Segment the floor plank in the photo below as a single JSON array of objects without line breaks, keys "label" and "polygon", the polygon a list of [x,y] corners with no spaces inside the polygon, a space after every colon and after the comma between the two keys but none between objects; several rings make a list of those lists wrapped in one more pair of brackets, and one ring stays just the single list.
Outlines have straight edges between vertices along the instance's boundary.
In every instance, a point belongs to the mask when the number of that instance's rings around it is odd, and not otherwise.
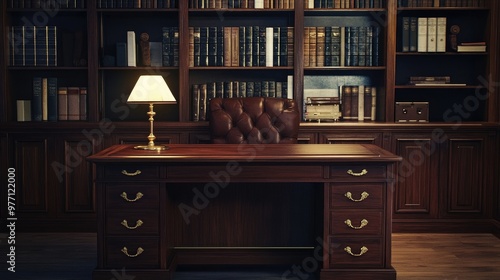
[{"label": "floor plank", "polygon": [[[393,235],[393,265],[397,271],[397,280],[487,280],[500,279],[500,239],[490,234],[419,234],[399,233]],[[0,279],[17,280],[89,280],[92,270],[96,264],[96,234],[88,233],[18,233],[16,237],[16,273],[8,272],[6,264],[7,240],[5,234],[0,234],[1,257],[2,261],[0,275]],[[248,271],[189,272],[184,270],[176,273],[175,280],[231,280],[235,279],[254,280],[270,280],[287,279],[282,277],[284,270],[269,270],[263,269],[258,272]]]}]

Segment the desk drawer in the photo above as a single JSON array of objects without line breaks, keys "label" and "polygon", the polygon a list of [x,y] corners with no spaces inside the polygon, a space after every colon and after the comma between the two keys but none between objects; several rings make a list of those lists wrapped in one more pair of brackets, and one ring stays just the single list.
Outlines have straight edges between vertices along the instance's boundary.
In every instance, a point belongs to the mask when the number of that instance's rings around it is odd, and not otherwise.
[{"label": "desk drawer", "polygon": [[159,235],[159,228],[158,211],[154,210],[133,211],[128,210],[128,211],[107,211],[106,230],[107,234],[115,235]]},{"label": "desk drawer", "polygon": [[159,254],[160,248],[158,238],[150,237],[109,237],[106,239],[105,262],[107,268],[154,268],[160,268]]},{"label": "desk drawer", "polygon": [[329,190],[330,196],[330,208],[378,208],[383,209],[384,201],[383,197],[385,184],[381,183],[353,183],[345,184],[339,183],[332,183]]},{"label": "desk drawer", "polygon": [[331,174],[332,178],[337,179],[349,179],[353,181],[359,180],[370,179],[385,179],[387,175],[386,172],[386,166],[382,165],[351,165],[353,166],[345,165],[341,166],[331,166]]},{"label": "desk drawer", "polygon": [[[383,267],[384,263],[384,248],[382,239],[378,238],[336,238],[332,237],[330,240],[330,258],[329,262],[331,267],[349,267],[353,266],[361,268],[362,267]],[[348,252],[350,248],[350,253]]]},{"label": "desk drawer", "polygon": [[377,211],[369,210],[336,210],[330,212],[330,234],[335,235],[381,235],[383,228],[383,213],[381,210]]},{"label": "desk drawer", "polygon": [[112,179],[113,180],[127,181],[148,180],[153,179],[157,179],[161,178],[161,170],[159,165],[137,164],[109,164],[103,167],[103,178],[98,178],[106,180]]},{"label": "desk drawer", "polygon": [[159,185],[156,183],[111,183],[106,185],[106,206],[109,210],[110,208],[123,210],[156,209],[159,207]]}]

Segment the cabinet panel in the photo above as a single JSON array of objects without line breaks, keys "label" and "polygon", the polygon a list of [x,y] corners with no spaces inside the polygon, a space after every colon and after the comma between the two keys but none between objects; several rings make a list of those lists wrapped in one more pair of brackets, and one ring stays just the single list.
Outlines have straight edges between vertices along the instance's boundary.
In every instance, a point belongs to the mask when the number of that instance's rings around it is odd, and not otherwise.
[{"label": "cabinet panel", "polygon": [[397,164],[398,175],[398,179],[395,190],[395,203],[394,207],[395,215],[394,217],[398,217],[398,214],[417,214],[424,217],[435,217],[437,208],[438,172],[437,162],[438,156],[436,149],[431,148],[435,145],[430,138],[400,137],[395,138],[396,153],[403,157],[403,161]]},{"label": "cabinet panel", "polygon": [[[59,174],[58,179],[62,179],[63,187],[64,210],[66,213],[71,212],[94,212],[95,208],[94,199],[94,191],[91,173],[92,169],[89,162],[85,161],[86,156],[94,153],[95,151],[93,143],[84,140],[72,139],[66,139],[64,142],[64,159],[63,164],[65,168],[64,175]],[[52,164],[53,166],[56,162],[55,160]]]},{"label": "cabinet panel", "polygon": [[447,204],[443,205],[446,214],[471,213],[482,213],[482,198],[484,190],[483,178],[485,173],[483,164],[484,160],[483,147],[483,139],[450,139],[448,150],[448,172],[447,176],[448,180],[446,187],[446,194],[443,196]]},{"label": "cabinet panel", "polygon": [[49,202],[48,193],[52,193],[48,190],[49,186],[47,179],[48,160],[48,139],[16,139],[14,142],[14,165],[16,169],[17,193],[17,207],[19,212],[48,212],[49,208],[48,204]]}]

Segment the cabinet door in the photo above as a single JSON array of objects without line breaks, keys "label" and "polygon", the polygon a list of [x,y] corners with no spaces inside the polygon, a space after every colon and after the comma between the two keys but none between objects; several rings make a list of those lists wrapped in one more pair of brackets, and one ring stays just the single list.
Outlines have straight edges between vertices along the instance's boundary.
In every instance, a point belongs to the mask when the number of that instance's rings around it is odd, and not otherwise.
[{"label": "cabinet door", "polygon": [[101,144],[98,138],[91,138],[90,140],[83,134],[68,134],[61,138],[54,139],[55,147],[57,147],[57,158],[50,163],[50,170],[49,174],[53,173],[56,181],[51,185],[58,186],[57,192],[61,196],[57,201],[59,217],[64,218],[77,217],[94,219],[95,207],[94,199],[95,195],[92,179],[92,168],[90,163],[86,161],[86,157],[96,152],[99,148]]},{"label": "cabinet door", "polygon": [[50,187],[47,171],[50,167],[50,162],[52,158],[49,149],[49,139],[44,137],[33,136],[27,135],[13,135],[11,143],[11,166],[15,168],[16,172],[16,213],[19,220],[19,227],[24,228],[29,227],[31,223],[29,220],[48,219],[54,217],[54,206],[52,196],[50,195],[54,193]]},{"label": "cabinet door", "polygon": [[403,157],[403,161],[398,163],[396,168],[397,172],[397,179],[396,186],[394,190],[394,218],[437,218],[438,199],[439,167],[439,143],[433,139],[430,135],[406,134],[394,135],[393,142],[394,152],[398,155]]},{"label": "cabinet door", "polygon": [[468,217],[472,218],[486,214],[483,203],[486,191],[485,186],[485,179],[487,175],[487,166],[485,166],[485,138],[480,137],[450,137],[445,148],[442,149],[443,160],[447,165],[441,169],[445,174],[441,175],[442,182],[440,208],[441,216],[446,217],[458,217],[463,218]]}]

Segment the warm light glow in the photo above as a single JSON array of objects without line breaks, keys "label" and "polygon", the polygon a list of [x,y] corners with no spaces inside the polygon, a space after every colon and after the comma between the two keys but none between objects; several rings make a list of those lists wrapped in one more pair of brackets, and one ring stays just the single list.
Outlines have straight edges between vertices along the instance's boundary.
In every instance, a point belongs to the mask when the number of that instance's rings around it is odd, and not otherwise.
[{"label": "warm light glow", "polygon": [[143,75],[140,76],[127,101],[127,103],[158,104],[176,104],[176,100],[168,86],[165,81],[161,75]]},{"label": "warm light glow", "polygon": [[148,104],[150,109],[148,113],[150,125],[150,133],[148,137],[148,144],[146,145],[135,146],[136,149],[152,150],[156,150],[158,151],[167,149],[167,147],[163,145],[155,145],[154,141],[156,138],[154,135],[153,129],[154,117],[156,114],[153,109],[153,104],[175,104],[176,100],[165,81],[161,75],[144,75],[140,76],[127,101],[127,103]]}]

